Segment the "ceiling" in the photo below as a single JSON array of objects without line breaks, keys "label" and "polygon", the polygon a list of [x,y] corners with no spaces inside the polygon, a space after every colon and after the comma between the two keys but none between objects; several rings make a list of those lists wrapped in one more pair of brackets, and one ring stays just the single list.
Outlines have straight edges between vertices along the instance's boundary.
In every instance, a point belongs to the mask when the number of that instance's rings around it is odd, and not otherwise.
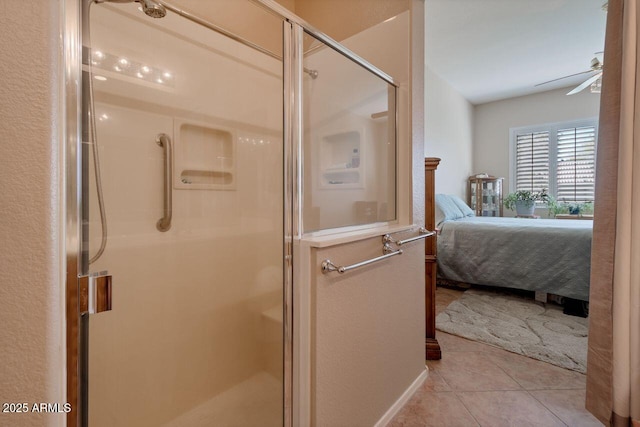
[{"label": "ceiling", "polygon": [[601,9],[606,0],[426,0],[426,64],[433,72],[452,86],[473,104],[478,104],[565,87],[576,86],[588,78],[591,74],[586,74],[537,87],[535,85],[556,78],[588,70],[592,57],[597,56],[601,60],[604,47],[606,12]]}]

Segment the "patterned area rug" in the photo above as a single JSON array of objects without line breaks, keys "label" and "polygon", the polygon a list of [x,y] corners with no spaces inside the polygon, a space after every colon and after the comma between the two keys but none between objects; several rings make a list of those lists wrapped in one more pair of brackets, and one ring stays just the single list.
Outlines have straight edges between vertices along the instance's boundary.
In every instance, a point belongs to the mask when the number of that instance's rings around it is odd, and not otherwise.
[{"label": "patterned area rug", "polygon": [[496,346],[506,350],[550,363],[565,368],[586,373],[588,319],[563,314],[561,307],[551,304],[545,304],[516,296],[499,294],[472,289],[464,292],[460,298],[452,303],[436,317],[436,326],[438,330]]}]

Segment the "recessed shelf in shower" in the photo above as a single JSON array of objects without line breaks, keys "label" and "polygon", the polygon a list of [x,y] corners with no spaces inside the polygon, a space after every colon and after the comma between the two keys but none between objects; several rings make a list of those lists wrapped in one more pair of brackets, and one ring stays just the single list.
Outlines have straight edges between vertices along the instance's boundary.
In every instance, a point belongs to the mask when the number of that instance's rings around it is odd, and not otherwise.
[{"label": "recessed shelf in shower", "polygon": [[321,150],[320,163],[321,172],[320,181],[320,188],[360,188],[364,187],[364,178],[363,147],[361,143],[362,133],[360,130],[349,130],[330,134],[322,136],[320,146]]},{"label": "recessed shelf in shower", "polygon": [[173,122],[176,137],[175,150],[175,169],[174,185],[175,189],[195,189],[232,190],[236,188],[236,151],[234,131],[206,123],[199,123],[177,119]]}]

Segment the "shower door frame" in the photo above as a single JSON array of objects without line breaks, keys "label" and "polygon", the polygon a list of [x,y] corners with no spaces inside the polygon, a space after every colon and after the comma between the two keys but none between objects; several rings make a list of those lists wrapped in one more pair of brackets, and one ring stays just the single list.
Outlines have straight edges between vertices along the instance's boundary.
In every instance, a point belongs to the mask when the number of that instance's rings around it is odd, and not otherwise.
[{"label": "shower door frame", "polygon": [[[303,34],[308,33],[336,51],[397,88],[399,84],[392,77],[343,46],[273,0],[249,0],[283,20],[283,109],[284,215],[283,258],[284,314],[283,321],[284,343],[283,355],[284,361],[283,426],[288,427],[293,426],[294,409],[298,412],[301,408],[294,408],[294,392],[298,392],[295,385],[305,380],[296,377],[294,363],[293,313],[294,287],[294,244],[302,238],[303,231],[302,216],[303,178],[302,149],[302,116]],[[82,3],[89,0],[63,0],[61,6],[64,67],[62,72],[63,78],[64,143],[63,161],[65,166],[63,189],[65,195],[64,218],[66,279],[64,284],[66,327],[66,386],[67,402],[71,404],[72,411],[67,414],[67,426],[74,427],[82,425],[82,406],[86,399],[86,384],[81,384],[81,343],[79,279],[82,272],[83,255],[81,251],[82,234],[81,213],[83,200],[82,117],[83,112],[82,75]],[[268,54],[263,49],[205,21],[162,0],[155,0],[160,4],[190,20],[242,43]]]}]

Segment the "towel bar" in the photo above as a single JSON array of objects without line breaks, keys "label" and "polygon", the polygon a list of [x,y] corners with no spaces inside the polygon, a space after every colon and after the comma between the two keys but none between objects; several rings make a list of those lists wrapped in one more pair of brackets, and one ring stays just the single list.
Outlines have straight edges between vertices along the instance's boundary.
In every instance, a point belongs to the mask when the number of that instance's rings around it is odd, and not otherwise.
[{"label": "towel bar", "polygon": [[392,238],[389,234],[383,235],[383,243],[387,244],[389,243],[393,243],[399,246],[401,246],[404,244],[429,237],[434,235],[438,232],[434,231],[430,231],[423,227],[418,230],[420,235],[410,238],[402,240],[397,241]]},{"label": "towel bar", "polygon": [[332,261],[328,259],[324,260],[321,264],[322,273],[325,274],[336,271],[340,274],[342,274],[350,270],[354,269],[374,263],[397,255],[400,255],[404,252],[401,250],[393,250],[387,243],[383,247],[383,255],[378,257],[374,258],[350,265],[346,266],[339,266],[335,265]]}]

